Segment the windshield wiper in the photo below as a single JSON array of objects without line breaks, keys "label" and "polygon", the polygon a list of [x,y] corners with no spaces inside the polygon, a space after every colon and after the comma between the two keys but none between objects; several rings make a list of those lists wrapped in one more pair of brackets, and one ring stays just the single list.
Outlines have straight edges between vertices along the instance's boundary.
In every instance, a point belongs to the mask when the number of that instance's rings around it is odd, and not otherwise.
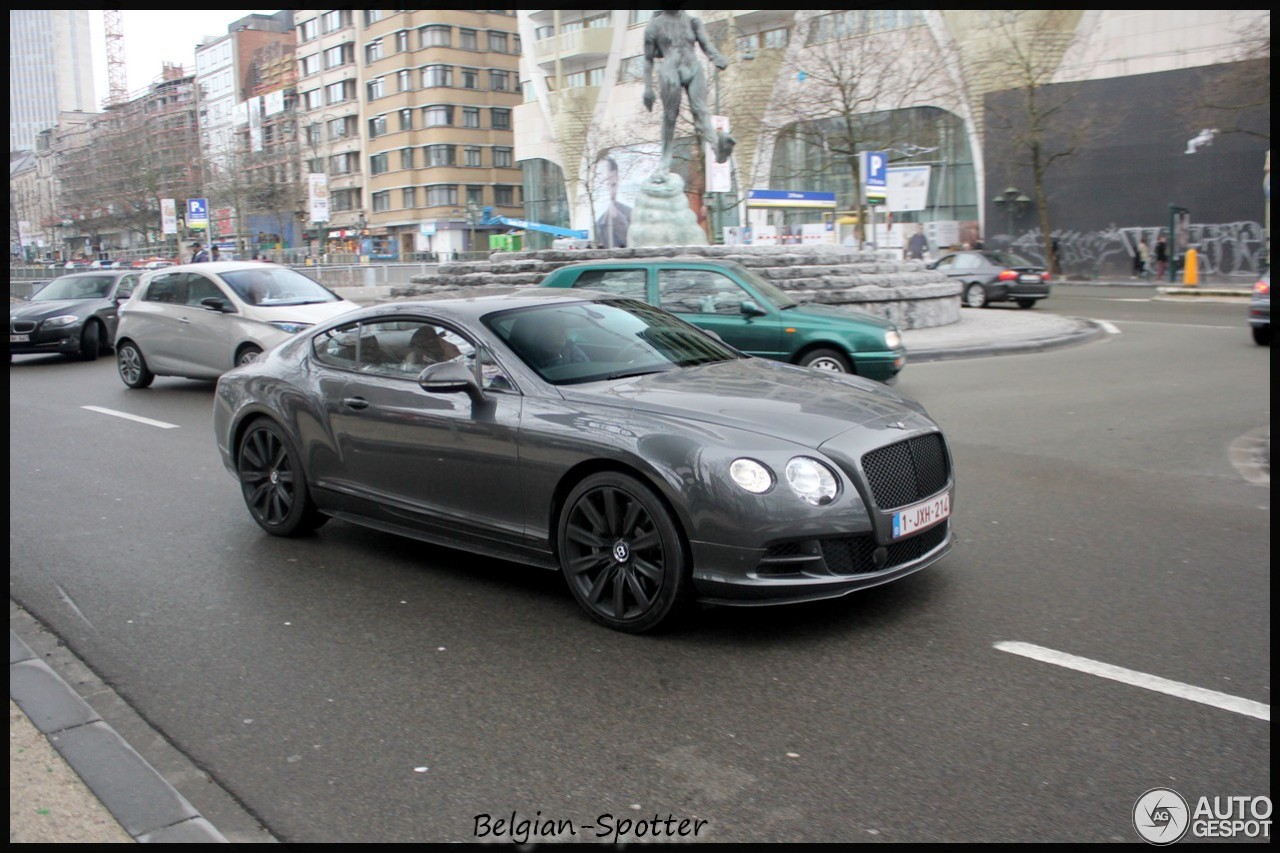
[{"label": "windshield wiper", "polygon": [[658,367],[648,366],[619,371],[607,375],[605,379],[610,380],[667,372],[676,368],[669,366]]}]

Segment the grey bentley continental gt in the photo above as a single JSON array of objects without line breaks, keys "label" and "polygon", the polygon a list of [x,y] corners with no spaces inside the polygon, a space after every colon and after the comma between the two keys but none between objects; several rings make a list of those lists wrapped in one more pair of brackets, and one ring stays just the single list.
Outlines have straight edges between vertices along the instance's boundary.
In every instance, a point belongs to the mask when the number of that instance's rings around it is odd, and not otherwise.
[{"label": "grey bentley continental gt", "polygon": [[268,533],[283,536],[307,534],[332,518],[447,546],[561,571],[574,598],[595,621],[635,634],[655,628],[693,601],[725,605],[778,604],[832,598],[901,578],[934,563],[950,549],[954,482],[950,452],[941,430],[920,405],[871,380],[750,357],[671,314],[638,300],[600,293],[533,288],[502,296],[383,303],[314,327],[218,379],[214,428],[223,462],[238,481],[251,517]]}]

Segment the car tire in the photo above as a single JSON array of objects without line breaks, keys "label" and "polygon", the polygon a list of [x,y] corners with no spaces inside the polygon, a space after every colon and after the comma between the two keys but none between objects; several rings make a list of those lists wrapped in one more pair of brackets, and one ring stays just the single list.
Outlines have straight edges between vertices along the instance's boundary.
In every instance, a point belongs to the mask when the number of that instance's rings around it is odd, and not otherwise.
[{"label": "car tire", "polygon": [[799,359],[798,364],[804,367],[810,367],[815,369],[848,374],[853,373],[848,359],[839,351],[828,348],[819,348],[807,352]]},{"label": "car tire", "polygon": [[131,341],[124,341],[117,346],[117,366],[122,380],[129,388],[140,389],[150,387],[155,377],[154,373],[149,369],[143,356],[136,344]]},{"label": "car tire", "polygon": [[78,355],[81,361],[93,361],[97,359],[102,350],[102,328],[96,321],[88,321],[82,330]]},{"label": "car tire", "polygon": [[1271,341],[1270,338],[1270,328],[1268,324],[1264,326],[1252,326],[1251,329],[1254,342],[1260,346],[1269,346]]},{"label": "car tire", "polygon": [[254,345],[246,345],[238,349],[235,360],[235,366],[241,366],[255,362],[263,351],[258,347]]},{"label": "car tire", "polygon": [[968,285],[964,292],[964,303],[967,307],[974,308],[983,308],[987,306],[987,297],[985,289],[981,284],[975,283]]},{"label": "car tire", "polygon": [[284,537],[298,536],[313,532],[328,520],[317,508],[311,496],[301,464],[301,458],[280,426],[271,420],[259,419],[250,424],[240,439],[236,459],[236,470],[246,505],[255,521],[269,534]]},{"label": "car tire", "polygon": [[1027,298],[1019,298],[1015,301],[1020,309],[1030,309],[1034,307],[1039,300]]},{"label": "car tire", "polygon": [[683,610],[687,602],[690,579],[681,536],[669,509],[653,490],[631,476],[613,472],[601,472],[584,478],[568,495],[558,523],[558,550],[562,571],[573,596],[594,621],[620,632],[637,633],[653,630]]}]

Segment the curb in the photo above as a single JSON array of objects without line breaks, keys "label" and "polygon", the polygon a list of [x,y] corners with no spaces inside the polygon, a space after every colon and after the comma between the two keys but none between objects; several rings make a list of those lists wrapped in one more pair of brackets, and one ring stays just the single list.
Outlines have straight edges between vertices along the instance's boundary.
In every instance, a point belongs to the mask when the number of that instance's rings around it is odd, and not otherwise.
[{"label": "curb", "polygon": [[1106,329],[1098,322],[1083,318],[1063,318],[1071,321],[1075,328],[1069,331],[1042,338],[1011,343],[983,344],[969,346],[953,344],[939,347],[907,348],[908,363],[931,362],[1015,354],[1041,352],[1084,343],[1106,336]]},{"label": "curb", "polygon": [[10,629],[10,697],[132,838],[139,843],[229,843],[227,839],[152,767],[55,672]]}]

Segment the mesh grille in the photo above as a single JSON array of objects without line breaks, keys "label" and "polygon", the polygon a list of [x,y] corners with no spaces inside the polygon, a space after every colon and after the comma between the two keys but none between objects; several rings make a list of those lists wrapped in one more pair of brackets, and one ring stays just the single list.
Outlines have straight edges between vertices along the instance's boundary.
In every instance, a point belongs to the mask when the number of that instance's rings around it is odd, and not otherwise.
[{"label": "mesh grille", "polygon": [[949,522],[945,522],[915,536],[887,545],[888,558],[884,566],[877,568],[872,558],[876,545],[872,536],[847,537],[836,539],[825,539],[821,541],[822,552],[829,571],[837,575],[860,574],[884,570],[908,563],[921,557],[941,544],[946,538]]},{"label": "mesh grille", "polygon": [[941,433],[930,433],[873,450],[862,457],[861,463],[874,499],[880,509],[885,510],[901,507],[933,494],[945,487],[949,474],[946,451]]}]

